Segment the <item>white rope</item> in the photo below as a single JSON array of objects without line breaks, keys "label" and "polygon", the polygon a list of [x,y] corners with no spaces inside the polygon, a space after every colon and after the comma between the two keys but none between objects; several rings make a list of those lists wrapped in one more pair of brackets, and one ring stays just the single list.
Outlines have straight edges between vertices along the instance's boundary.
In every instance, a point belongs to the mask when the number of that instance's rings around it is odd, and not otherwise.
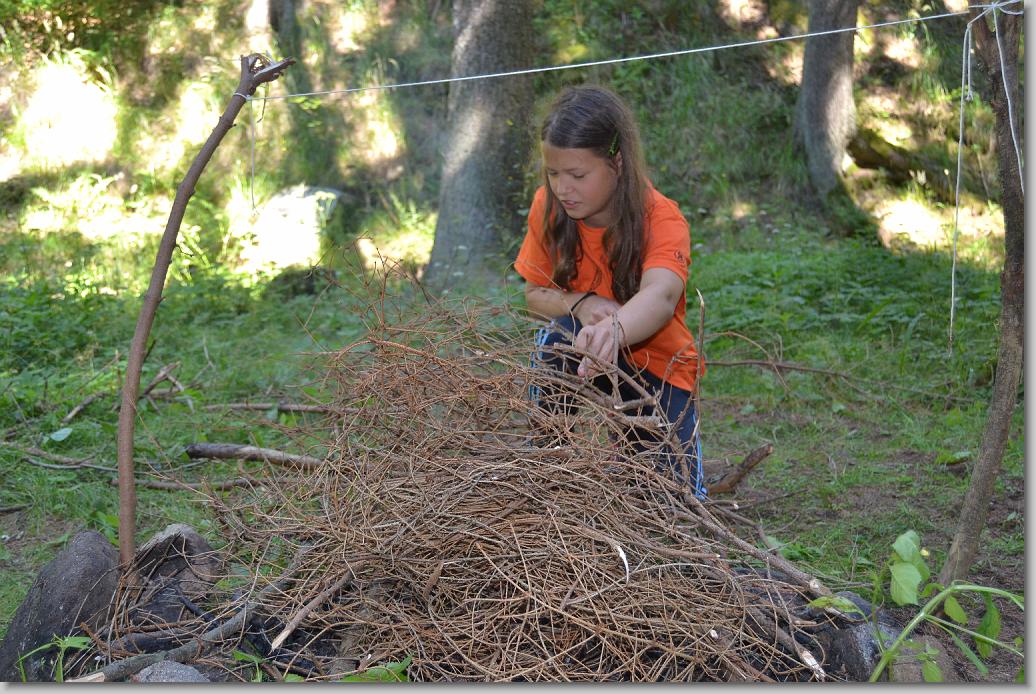
[{"label": "white rope", "polygon": [[[1005,94],[1008,92],[1003,59],[1003,52],[997,20],[997,11],[1006,12],[1017,17],[1024,12],[1011,12],[1004,9],[1005,5],[1015,4],[1023,0],[1006,0],[983,6],[975,6],[985,8],[980,14],[968,22],[964,32],[962,63],[962,82],[959,112],[959,131],[955,191],[955,206],[953,227],[950,312],[948,334],[948,352],[952,356],[954,335],[956,299],[956,274],[958,255],[959,221],[962,160],[964,144],[965,102],[973,100],[972,89],[972,26],[992,10],[994,19],[1001,65],[1001,73],[1004,77]],[[1010,96],[1008,95],[1008,112],[1011,119],[1011,132],[1016,154],[1019,164],[1019,175],[1023,178],[1020,155],[1014,128]],[[1024,182],[1022,189],[1024,196]]]},{"label": "white rope", "polygon": [[249,99],[250,124],[250,194],[252,210],[253,216],[256,212],[256,208],[254,191],[255,169],[255,153],[256,131],[256,120],[254,112],[254,107]]},{"label": "white rope", "polygon": [[[909,23],[923,22],[966,15],[969,11],[960,11],[922,17],[895,20],[869,25],[851,27],[799,34],[790,36],[739,42],[714,46],[677,50],[629,57],[500,72],[401,83],[349,88],[341,90],[330,90],[258,97],[252,96],[249,100],[275,100],[302,97],[347,94],[359,92],[451,83],[493,78],[516,76],[598,66],[685,55],[804,39],[828,35],[894,26]],[[1006,4],[1021,2],[1021,0],[1007,0]],[[976,7],[992,7],[996,5],[977,5]]]},{"label": "white rope", "polygon": [[1004,49],[998,21],[998,13],[994,7],[993,16],[995,33],[1001,70],[1001,74],[1005,91],[1005,97],[1007,102],[1009,122],[1013,147],[1015,152],[1022,194],[1024,198],[1024,179],[1022,157],[1017,136],[1016,127],[1013,116],[1013,105],[1007,81],[1004,59]]}]

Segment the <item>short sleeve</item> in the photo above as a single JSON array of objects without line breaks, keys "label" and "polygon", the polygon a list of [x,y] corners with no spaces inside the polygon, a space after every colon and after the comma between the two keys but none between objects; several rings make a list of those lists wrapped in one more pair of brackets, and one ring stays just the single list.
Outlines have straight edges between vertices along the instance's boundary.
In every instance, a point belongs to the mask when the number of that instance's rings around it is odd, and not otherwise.
[{"label": "short sleeve", "polygon": [[546,195],[545,190],[542,186],[535,194],[529,213],[527,232],[520,249],[514,265],[515,269],[526,281],[539,286],[552,286],[553,265],[548,251],[543,228],[543,218],[546,202]]},{"label": "short sleeve", "polygon": [[643,270],[654,268],[665,268],[673,271],[686,282],[688,278],[688,268],[690,264],[690,237],[689,226],[676,203],[656,193],[657,197],[648,216],[648,223],[646,231],[646,244],[644,255]]}]

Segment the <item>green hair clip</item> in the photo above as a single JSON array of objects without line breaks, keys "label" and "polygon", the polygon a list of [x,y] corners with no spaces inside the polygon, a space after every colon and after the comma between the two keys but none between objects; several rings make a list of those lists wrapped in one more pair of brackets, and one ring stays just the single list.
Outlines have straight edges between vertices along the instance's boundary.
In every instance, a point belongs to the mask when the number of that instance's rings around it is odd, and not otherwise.
[{"label": "green hair clip", "polygon": [[617,154],[618,150],[618,144],[619,134],[617,130],[608,149],[608,156],[613,157]]}]

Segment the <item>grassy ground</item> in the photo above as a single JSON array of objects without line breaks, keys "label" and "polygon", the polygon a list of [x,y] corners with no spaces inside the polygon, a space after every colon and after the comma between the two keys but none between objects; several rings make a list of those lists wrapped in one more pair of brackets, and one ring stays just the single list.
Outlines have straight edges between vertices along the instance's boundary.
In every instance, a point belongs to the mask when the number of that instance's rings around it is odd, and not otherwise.
[{"label": "grassy ground", "polygon": [[[823,211],[809,193],[806,174],[788,138],[800,44],[543,75],[535,81],[540,109],[562,83],[599,79],[618,89],[638,110],[655,185],[680,203],[691,222],[695,255],[688,297],[692,326],[700,290],[705,302],[705,354],[714,363],[702,384],[703,433],[708,470],[716,473],[762,443],[775,450],[733,496],[781,550],[836,588],[852,587],[867,596],[896,536],[918,530],[936,568],[946,554],[982,430],[995,362],[1001,253],[996,202],[973,203],[964,211],[954,348],[947,350],[951,262],[947,242],[953,210],[917,182],[898,187],[870,172],[850,172],[860,215],[846,217]],[[232,67],[212,59],[235,55],[254,28],[225,2],[187,3],[182,7],[148,2],[139,41],[97,41],[52,52],[48,64],[91,76],[84,97],[115,109],[119,126],[107,152],[65,161],[27,158],[40,144],[37,124],[26,119],[33,79],[0,84],[0,124],[10,125],[0,151],[0,471],[0,635],[37,572],[75,531],[87,526],[115,538],[117,506],[110,471],[41,468],[15,446],[114,466],[117,389],[154,251],[175,185],[212,119],[191,126],[184,113],[214,114],[235,78]],[[261,124],[255,192],[259,199],[296,182],[340,187],[348,194],[336,219],[338,284],[315,294],[271,290],[268,275],[234,271],[250,182],[246,180],[247,139],[228,139],[193,198],[155,329],[143,383],[172,363],[186,391],[158,395],[142,407],[136,442],[139,469],[191,480],[235,476],[236,464],[190,463],[181,451],[191,441],[215,441],[298,448],[297,420],[287,414],[219,410],[228,402],[298,400],[320,392],[320,375],[307,368],[309,353],[343,346],[361,334],[368,305],[379,293],[355,267],[350,243],[362,233],[418,263],[434,230],[438,142],[446,90],[436,87],[423,92],[401,90],[364,102],[326,101],[268,107]],[[311,56],[292,85],[319,88],[437,76],[447,72],[449,17],[437,4],[401,3],[387,15],[372,2],[335,3],[307,2],[302,42]],[[585,3],[545,0],[537,22],[544,63],[636,54],[804,29],[805,14],[797,3],[776,3],[732,20],[726,8],[686,10],[683,3]],[[858,42],[860,119],[895,141],[951,165],[956,155],[955,66],[960,64],[959,25],[904,30]],[[990,586],[1024,590],[1024,411],[1019,407],[974,577]],[[138,520],[140,539],[173,521],[190,523],[218,544],[211,513],[190,493],[140,489]],[[988,109],[979,101],[969,106],[966,166],[973,171],[992,172]],[[514,247],[501,253],[500,285],[477,290],[487,301],[521,303],[515,277],[504,268]],[[6,40],[5,54],[21,56],[20,76],[39,75],[31,47]],[[905,2],[865,6],[865,18],[879,20],[919,9]],[[722,365],[743,360],[782,361],[827,373]],[[937,232],[920,242],[899,234],[903,209],[911,222]],[[186,39],[201,21],[221,27],[199,46]],[[873,241],[881,227],[903,239],[894,252]],[[1004,658],[989,678],[1010,680],[1019,664]],[[1005,610],[1005,635],[1021,634],[1021,617]],[[62,419],[95,392],[104,394],[68,423]],[[267,29],[259,38],[275,48],[277,39]]]}]

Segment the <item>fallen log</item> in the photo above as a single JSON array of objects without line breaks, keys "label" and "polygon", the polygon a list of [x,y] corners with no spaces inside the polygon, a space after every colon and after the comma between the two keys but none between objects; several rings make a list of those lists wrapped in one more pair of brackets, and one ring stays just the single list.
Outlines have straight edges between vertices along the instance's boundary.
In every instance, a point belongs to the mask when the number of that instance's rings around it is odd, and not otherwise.
[{"label": "fallen log", "polygon": [[[950,204],[955,204],[956,183],[947,166],[919,153],[911,151],[888,142],[873,130],[860,128],[848,145],[848,152],[858,166],[862,168],[885,170],[893,181],[900,183],[919,178],[921,183],[931,190],[940,201]],[[961,181],[962,199],[965,193],[970,193],[985,199],[985,194],[971,177],[962,172]]]}]

